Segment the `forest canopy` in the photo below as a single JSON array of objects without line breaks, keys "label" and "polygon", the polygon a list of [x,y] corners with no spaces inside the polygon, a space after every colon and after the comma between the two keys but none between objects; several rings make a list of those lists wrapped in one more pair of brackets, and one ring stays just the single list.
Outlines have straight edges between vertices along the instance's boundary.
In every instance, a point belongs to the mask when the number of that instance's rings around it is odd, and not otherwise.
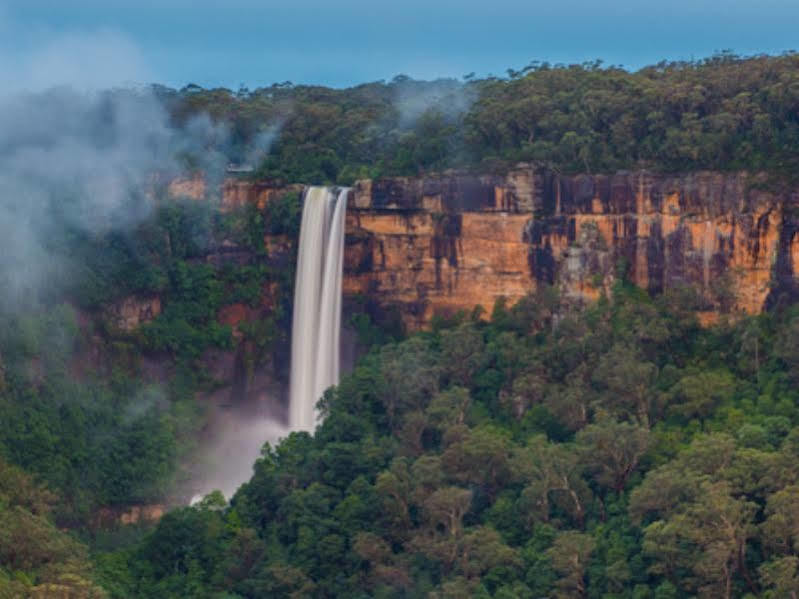
[{"label": "forest canopy", "polygon": [[799,405],[796,387],[799,360],[794,339],[799,323],[797,308],[701,329],[684,294],[655,299],[621,282],[610,297],[585,310],[567,310],[552,290],[544,289],[510,308],[499,302],[489,323],[465,317],[437,322],[432,331],[376,346],[319,404],[326,418],[313,435],[295,432],[276,446],[265,445],[251,480],[242,486],[226,507],[220,496],[209,495],[203,504],[173,511],[137,546],[99,556],[99,578],[115,597],[431,597],[661,599],[683,597],[788,597],[799,591],[797,540]]},{"label": "forest canopy", "polygon": [[[520,161],[536,161],[564,172],[612,172],[619,169],[645,168],[669,171],[707,169],[730,170],[764,170],[785,175],[796,171],[799,136],[799,54],[743,57],[726,52],[698,61],[664,62],[632,72],[599,61],[570,65],[533,62],[519,70],[508,69],[506,77],[447,79],[425,82],[402,76],[345,89],[283,83],[253,90],[204,89],[190,85],[178,91],[158,86],[155,92],[168,103],[176,123],[202,112],[230,125],[233,139],[232,161],[254,160],[256,177],[273,177],[290,182],[351,184],[355,179],[388,175],[412,175],[449,168],[501,169]],[[244,148],[258,146],[264,151],[248,155]]]}]

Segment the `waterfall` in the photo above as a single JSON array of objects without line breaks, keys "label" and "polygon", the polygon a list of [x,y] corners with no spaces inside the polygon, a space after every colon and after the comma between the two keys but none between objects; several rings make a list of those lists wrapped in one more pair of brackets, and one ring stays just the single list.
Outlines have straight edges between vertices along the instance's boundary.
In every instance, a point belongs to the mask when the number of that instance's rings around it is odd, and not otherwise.
[{"label": "waterfall", "polygon": [[327,388],[339,382],[339,354],[341,315],[342,274],[344,246],[346,207],[348,189],[341,189],[337,195],[327,187],[310,187],[306,192],[300,232],[294,301],[291,358],[289,423],[292,430],[314,431],[316,423],[315,404]]}]

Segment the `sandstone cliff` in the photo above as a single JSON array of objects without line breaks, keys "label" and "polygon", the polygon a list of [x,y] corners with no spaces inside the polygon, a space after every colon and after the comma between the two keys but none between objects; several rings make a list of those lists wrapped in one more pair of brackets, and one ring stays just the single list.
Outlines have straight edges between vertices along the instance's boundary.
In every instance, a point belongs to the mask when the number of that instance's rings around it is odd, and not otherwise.
[{"label": "sandstone cliff", "polygon": [[[363,294],[383,306],[397,308],[410,329],[424,327],[436,313],[446,315],[480,305],[489,311],[501,295],[513,302],[543,284],[556,284],[567,298],[579,302],[595,300],[622,275],[655,295],[688,284],[701,295],[700,318],[711,323],[721,314],[757,313],[781,298],[794,298],[799,257],[799,191],[766,191],[761,178],[743,173],[699,172],[669,176],[642,171],[602,175],[563,175],[522,163],[505,175],[477,175],[453,172],[417,178],[393,178],[359,181],[353,188],[348,209],[344,291],[349,296]],[[250,203],[262,205],[282,191],[266,182],[256,183],[228,179],[220,192],[222,210]],[[200,180],[172,184],[172,194],[201,198],[207,191]],[[264,239],[269,248],[287,245],[288,239]]]},{"label": "sandstone cliff", "polygon": [[688,284],[700,291],[702,319],[712,321],[722,313],[756,313],[782,295],[793,296],[799,251],[794,211],[799,202],[799,193],[764,191],[756,178],[742,173],[728,174],[701,172],[682,175],[659,175],[646,172],[621,172],[611,176],[591,175],[563,176],[524,164],[504,176],[477,176],[454,173],[416,179],[396,178],[358,182],[354,188],[348,219],[345,292],[367,294],[386,305],[399,306],[407,325],[420,328],[435,314],[471,309],[478,304],[490,310],[499,295],[514,301],[542,284],[556,284],[566,296],[580,302],[595,299],[622,275],[654,294]]}]

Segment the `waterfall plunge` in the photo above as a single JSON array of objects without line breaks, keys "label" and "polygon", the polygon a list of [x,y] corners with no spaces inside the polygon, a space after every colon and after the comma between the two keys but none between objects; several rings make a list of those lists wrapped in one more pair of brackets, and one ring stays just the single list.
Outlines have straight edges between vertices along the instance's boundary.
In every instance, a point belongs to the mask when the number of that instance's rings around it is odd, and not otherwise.
[{"label": "waterfall plunge", "polygon": [[342,277],[346,208],[348,188],[340,190],[337,195],[329,188],[311,186],[306,193],[301,223],[294,299],[291,358],[289,423],[292,430],[314,431],[316,423],[315,404],[327,388],[338,383],[339,371]]}]

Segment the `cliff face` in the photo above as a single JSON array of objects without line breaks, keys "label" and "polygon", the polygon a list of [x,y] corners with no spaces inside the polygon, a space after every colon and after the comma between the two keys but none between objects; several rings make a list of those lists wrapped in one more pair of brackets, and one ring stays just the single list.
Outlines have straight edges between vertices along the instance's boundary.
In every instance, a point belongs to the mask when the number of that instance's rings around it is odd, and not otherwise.
[{"label": "cliff face", "polygon": [[793,296],[799,248],[792,207],[799,205],[798,193],[776,193],[759,190],[756,179],[745,174],[696,173],[674,176],[639,172],[602,176],[564,176],[522,165],[505,176],[477,176],[454,174],[415,179],[397,178],[357,182],[350,202],[345,272],[345,293],[369,295],[382,304],[398,307],[407,325],[414,329],[425,325],[435,313],[447,314],[481,305],[489,311],[498,297],[505,296],[512,302],[542,284],[555,284],[574,301],[593,301],[621,275],[655,294],[689,284],[701,293],[701,317],[709,323],[723,313],[756,313],[785,293]]},{"label": "cliff face", "polygon": [[[397,308],[409,329],[424,327],[435,314],[448,315],[480,305],[490,311],[498,297],[505,296],[511,303],[543,284],[555,284],[567,298],[578,303],[595,300],[621,276],[654,294],[689,285],[700,293],[699,316],[704,323],[714,322],[722,314],[757,313],[777,301],[798,297],[796,279],[799,263],[799,191],[766,192],[760,178],[742,173],[699,172],[681,175],[661,175],[643,171],[601,175],[564,176],[523,163],[506,175],[477,176],[457,172],[418,178],[390,178],[360,181],[354,186],[348,207],[344,291],[348,295],[364,294],[384,307]],[[285,190],[271,184],[226,180],[219,193],[222,211],[253,202],[261,206]],[[173,182],[169,194],[200,199],[208,193],[202,179]],[[266,237],[271,256],[284,255],[293,240]]]}]

